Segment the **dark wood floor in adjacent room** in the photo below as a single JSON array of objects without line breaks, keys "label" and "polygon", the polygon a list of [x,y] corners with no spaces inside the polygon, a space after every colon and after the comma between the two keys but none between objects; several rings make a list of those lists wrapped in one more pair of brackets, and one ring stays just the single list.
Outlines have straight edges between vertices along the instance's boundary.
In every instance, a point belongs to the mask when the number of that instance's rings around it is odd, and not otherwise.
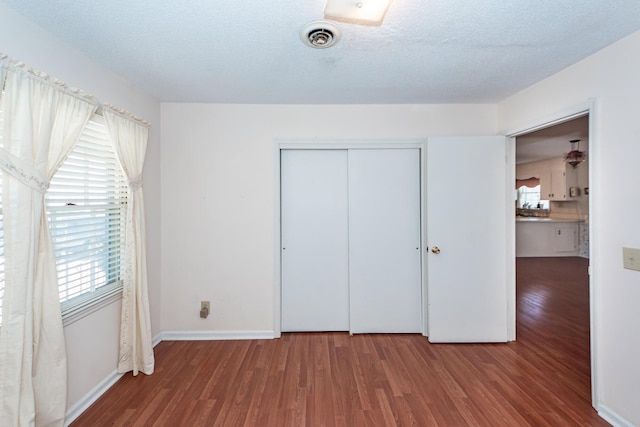
[{"label": "dark wood floor in adjacent room", "polygon": [[345,333],[303,333],[285,334],[278,340],[231,341],[162,342],[156,348],[156,373],[150,376],[125,376],[73,423],[73,427],[110,425],[207,426],[570,426],[607,426],[590,405],[589,324],[587,260],[576,258],[523,258],[517,260],[517,341],[505,344],[431,344],[421,335],[386,335],[380,334],[349,336]]}]

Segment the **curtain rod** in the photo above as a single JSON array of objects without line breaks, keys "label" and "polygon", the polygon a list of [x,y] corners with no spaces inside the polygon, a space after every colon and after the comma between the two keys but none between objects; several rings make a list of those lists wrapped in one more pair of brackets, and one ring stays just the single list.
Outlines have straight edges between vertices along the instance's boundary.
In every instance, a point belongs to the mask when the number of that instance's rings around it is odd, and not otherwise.
[{"label": "curtain rod", "polygon": [[99,111],[102,110],[102,111],[107,110],[115,114],[124,118],[132,120],[145,127],[149,127],[152,125],[148,122],[138,117],[127,111],[120,109],[109,104],[99,104]]},{"label": "curtain rod", "polygon": [[25,72],[31,77],[40,80],[49,84],[56,89],[68,94],[96,105],[100,111],[106,109],[124,118],[132,120],[146,127],[151,127],[150,123],[125,110],[120,109],[110,104],[102,104],[96,97],[77,88],[71,87],[59,79],[52,77],[45,73],[34,69],[22,62],[12,58],[0,51],[0,64],[1,68],[19,70]]}]

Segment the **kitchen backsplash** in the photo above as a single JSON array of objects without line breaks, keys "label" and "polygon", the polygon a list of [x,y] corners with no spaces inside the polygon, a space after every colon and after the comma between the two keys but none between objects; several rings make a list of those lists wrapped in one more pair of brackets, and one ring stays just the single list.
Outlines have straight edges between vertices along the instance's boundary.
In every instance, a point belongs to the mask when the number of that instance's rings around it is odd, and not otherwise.
[{"label": "kitchen backsplash", "polygon": [[550,204],[550,216],[554,218],[561,219],[577,219],[588,220],[588,210],[584,211],[581,201],[569,201],[555,202],[551,201]]},{"label": "kitchen backsplash", "polygon": [[534,209],[520,208],[516,208],[516,214],[517,216],[528,217],[549,217],[550,215],[550,211],[545,209]]},{"label": "kitchen backsplash", "polygon": [[578,255],[583,258],[589,258],[589,227],[588,220],[584,222],[579,224],[579,251]]}]

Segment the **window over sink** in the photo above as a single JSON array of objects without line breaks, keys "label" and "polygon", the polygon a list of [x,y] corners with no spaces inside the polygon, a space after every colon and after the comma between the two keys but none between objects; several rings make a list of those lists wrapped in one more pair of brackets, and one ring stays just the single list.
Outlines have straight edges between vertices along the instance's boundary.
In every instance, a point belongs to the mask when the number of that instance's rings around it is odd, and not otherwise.
[{"label": "window over sink", "polygon": [[549,201],[547,200],[541,199],[540,186],[538,183],[538,185],[531,187],[524,185],[520,186],[517,190],[517,208],[534,209],[538,208],[541,209],[549,209]]}]

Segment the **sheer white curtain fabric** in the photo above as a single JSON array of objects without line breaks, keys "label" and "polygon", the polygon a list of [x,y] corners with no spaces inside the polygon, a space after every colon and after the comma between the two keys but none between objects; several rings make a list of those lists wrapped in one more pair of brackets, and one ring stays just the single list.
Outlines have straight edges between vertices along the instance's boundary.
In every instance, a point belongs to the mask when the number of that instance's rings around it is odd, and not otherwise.
[{"label": "sheer white curtain fabric", "polygon": [[125,232],[125,268],[124,272],[118,373],[133,371],[134,376],[141,372],[150,375],[154,370],[154,362],[148,296],[146,257],[146,241],[144,199],[142,185],[142,175],[148,137],[148,127],[105,108],[103,113],[115,151],[129,183],[129,193],[128,208]]},{"label": "sheer white curtain fabric", "polygon": [[98,104],[73,95],[49,80],[35,75],[28,70],[17,67],[5,68],[5,82],[3,98],[4,120],[3,147],[0,151],[0,167],[2,171],[2,194],[4,222],[5,280],[2,324],[0,331],[0,421],[6,426],[63,426],[66,409],[67,385],[67,362],[60,307],[55,259],[47,222],[44,196],[50,179],[73,147]]}]

